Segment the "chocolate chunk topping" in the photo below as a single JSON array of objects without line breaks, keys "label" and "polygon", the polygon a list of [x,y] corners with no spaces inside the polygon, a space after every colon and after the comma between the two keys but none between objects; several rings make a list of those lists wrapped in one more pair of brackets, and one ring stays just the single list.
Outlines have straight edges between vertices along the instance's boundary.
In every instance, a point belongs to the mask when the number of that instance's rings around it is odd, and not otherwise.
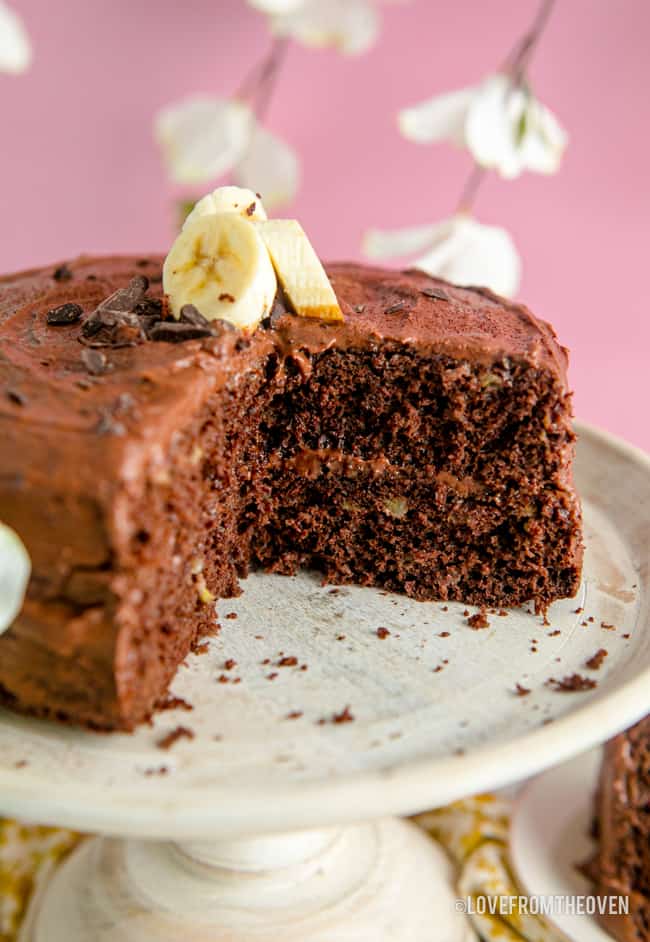
[{"label": "chocolate chunk topping", "polygon": [[71,280],[73,276],[73,274],[69,267],[64,263],[56,268],[52,276],[55,280],[59,282]]},{"label": "chocolate chunk topping", "polygon": [[385,314],[391,314],[399,312],[405,309],[405,300],[400,300],[391,305],[385,309]]},{"label": "chocolate chunk topping", "polygon": [[10,388],[6,390],[6,394],[9,400],[15,404],[21,406],[25,406],[28,402],[27,398],[23,393],[18,390]]},{"label": "chocolate chunk topping", "polygon": [[94,375],[101,375],[104,371],[107,363],[105,355],[94,349],[84,349],[81,353],[81,359],[88,372]]},{"label": "chocolate chunk topping", "polygon": [[444,290],[435,288],[425,288],[420,291],[425,297],[449,302],[451,300],[448,294]]},{"label": "chocolate chunk topping", "polygon": [[149,330],[147,335],[149,340],[176,343],[194,339],[200,339],[212,336],[213,332],[210,326],[206,327],[178,321],[160,321],[152,326]]},{"label": "chocolate chunk topping", "polygon": [[181,323],[191,324],[199,327],[210,328],[210,323],[193,304],[185,304],[180,311],[180,319]]},{"label": "chocolate chunk topping", "polygon": [[83,310],[79,304],[73,303],[66,303],[48,311],[46,317],[46,321],[49,326],[64,326],[74,324],[82,317]]}]

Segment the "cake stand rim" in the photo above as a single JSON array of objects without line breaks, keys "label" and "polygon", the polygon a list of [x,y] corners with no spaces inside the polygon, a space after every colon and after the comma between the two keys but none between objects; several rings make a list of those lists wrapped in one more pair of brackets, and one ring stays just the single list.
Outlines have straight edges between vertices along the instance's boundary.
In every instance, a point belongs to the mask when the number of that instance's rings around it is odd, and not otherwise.
[{"label": "cake stand rim", "polygon": [[[600,743],[637,721],[646,713],[650,665],[637,676],[561,718],[511,740],[478,749],[466,754],[410,760],[389,768],[352,773],[334,780],[266,786],[262,797],[261,787],[238,787],[235,801],[233,789],[224,786],[192,787],[157,795],[152,803],[142,786],[101,788],[91,798],[89,786],[70,784],[53,796],[43,784],[25,774],[27,770],[0,769],[0,807],[3,814],[97,833],[178,840],[196,840],[220,837],[232,838],[346,824],[393,814],[405,815],[442,805],[466,795],[510,784],[559,764]],[[613,449],[650,472],[650,457],[644,451],[596,427],[576,422],[577,434],[590,437],[606,449]],[[188,802],[183,805],[183,790]]]}]

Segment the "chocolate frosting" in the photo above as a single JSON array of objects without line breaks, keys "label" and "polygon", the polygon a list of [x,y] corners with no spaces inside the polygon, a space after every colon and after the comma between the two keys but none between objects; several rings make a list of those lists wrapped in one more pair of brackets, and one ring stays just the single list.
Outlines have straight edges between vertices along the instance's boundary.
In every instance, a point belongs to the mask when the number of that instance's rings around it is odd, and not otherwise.
[{"label": "chocolate frosting", "polygon": [[[557,342],[552,328],[521,306],[507,302],[484,289],[455,287],[416,271],[399,272],[344,263],[327,266],[345,321],[335,324],[297,317],[278,304],[272,317],[249,338],[227,325],[216,325],[215,336],[175,343],[149,340],[95,350],[82,343],[84,324],[107,297],[143,274],[150,282],[148,298],[162,298],[161,257],[81,257],[71,262],[0,278],[0,519],[19,532],[32,558],[33,572],[23,615],[0,640],[0,689],[10,676],[12,690],[33,703],[40,695],[33,677],[47,675],[50,668],[77,651],[76,669],[87,672],[88,685],[103,676],[108,690],[128,652],[120,643],[111,605],[111,562],[127,546],[135,527],[128,510],[140,498],[146,477],[142,468],[164,468],[169,443],[210,394],[232,382],[247,370],[258,369],[274,351],[280,361],[290,358],[299,369],[309,370],[309,356],[332,347],[369,349],[393,344],[483,363],[512,358],[550,372],[565,389],[567,353]],[[68,308],[49,317],[48,313],[70,303],[81,307],[81,315]]]}]

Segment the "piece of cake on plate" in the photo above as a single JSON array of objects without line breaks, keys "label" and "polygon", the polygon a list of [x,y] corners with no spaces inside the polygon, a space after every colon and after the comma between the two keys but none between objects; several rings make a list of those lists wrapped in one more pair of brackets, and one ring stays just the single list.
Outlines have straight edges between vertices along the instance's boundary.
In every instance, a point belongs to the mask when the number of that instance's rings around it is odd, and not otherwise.
[{"label": "piece of cake on plate", "polygon": [[582,557],[580,510],[571,477],[574,443],[565,354],[551,327],[524,308],[478,288],[457,288],[417,271],[394,271],[337,263],[324,270],[296,222],[267,219],[257,197],[228,187],[200,202],[164,263],[162,258],[82,257],[64,264],[7,276],[0,281],[0,520],[17,532],[31,556],[32,575],[22,612],[0,639],[0,698],[15,709],[108,729],[129,729],[149,715],[195,641],[215,628],[214,600],[235,594],[250,565],[285,573],[312,566],[332,582],[379,586],[420,599],[458,600],[478,605],[511,606],[530,601],[539,609],[577,591]]}]

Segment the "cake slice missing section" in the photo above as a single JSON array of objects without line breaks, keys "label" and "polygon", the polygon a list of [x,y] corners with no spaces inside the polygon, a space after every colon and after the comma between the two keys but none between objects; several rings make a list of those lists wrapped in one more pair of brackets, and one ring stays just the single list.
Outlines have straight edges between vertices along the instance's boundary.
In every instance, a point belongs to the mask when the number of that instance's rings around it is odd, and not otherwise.
[{"label": "cake slice missing section", "polygon": [[[480,605],[511,605],[530,600],[539,608],[578,589],[581,560],[580,510],[571,479],[573,440],[565,354],[550,328],[522,308],[480,290],[456,288],[416,272],[403,273],[343,264],[328,267],[345,319],[341,324],[297,318],[278,301],[271,316],[249,337],[220,322],[204,335],[149,328],[153,310],[160,312],[160,259],[81,259],[67,267],[69,278],[54,278],[54,269],[11,276],[0,283],[0,517],[21,535],[31,555],[34,572],[24,612],[0,639],[0,697],[15,708],[104,728],[131,728],[151,712],[196,639],[215,629],[213,600],[234,594],[252,564],[287,573],[305,565],[320,569],[329,580],[381,586],[423,599],[455,599]],[[143,273],[152,280],[146,300],[135,313],[144,326],[104,337],[100,348],[84,345],[83,324],[103,298]],[[48,324],[48,311],[72,301],[84,312],[70,324]]]}]

